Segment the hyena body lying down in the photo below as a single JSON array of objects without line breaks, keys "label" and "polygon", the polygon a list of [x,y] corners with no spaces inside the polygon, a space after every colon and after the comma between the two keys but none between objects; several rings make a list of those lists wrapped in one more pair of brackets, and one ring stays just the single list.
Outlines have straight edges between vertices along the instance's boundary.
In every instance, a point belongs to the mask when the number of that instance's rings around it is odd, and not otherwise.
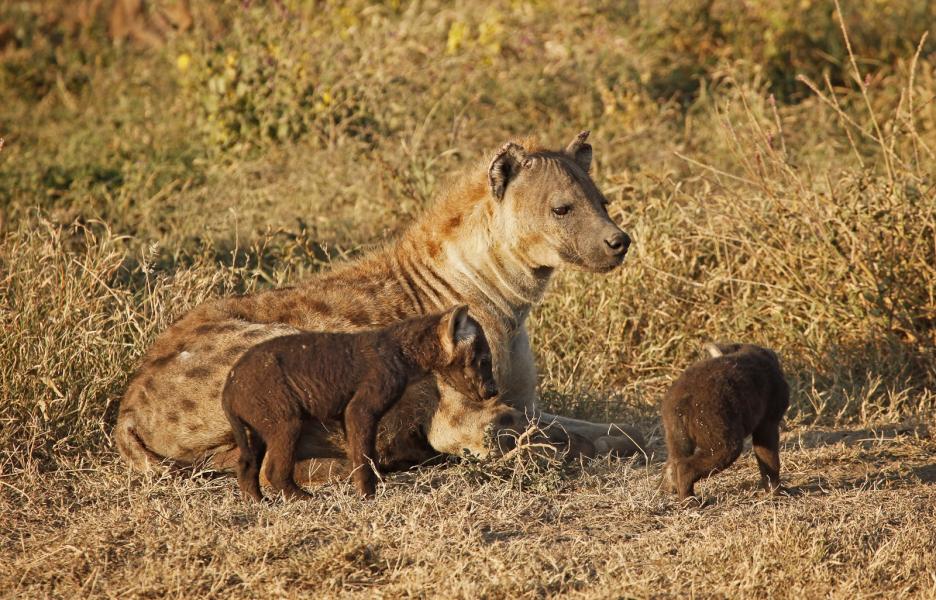
[{"label": "hyena body lying down", "polygon": [[[312,277],[294,287],[206,302],[190,311],[160,335],[145,356],[122,401],[115,434],[119,451],[132,466],[143,469],[165,458],[183,464],[207,459],[213,468],[233,469],[239,456],[221,405],[221,391],[230,368],[249,347],[271,338],[303,331],[349,332],[385,326],[396,321],[465,304],[484,329],[490,343],[499,397],[482,402],[470,401],[441,382],[432,379],[409,387],[402,400],[381,418],[376,449],[381,469],[405,468],[443,453],[487,455],[501,432],[523,430],[531,415],[562,426],[549,428],[557,443],[565,443],[561,429],[586,442],[582,452],[589,453],[596,447],[625,454],[636,451],[642,439],[634,429],[592,423],[536,412],[536,372],[525,322],[531,308],[542,299],[555,268],[565,265],[604,274],[622,263],[630,240],[608,217],[605,200],[588,175],[592,152],[582,133],[563,151],[540,150],[508,142],[489,163],[473,170],[442,192],[441,198],[394,243]],[[347,475],[348,465],[340,421],[307,423],[298,450],[297,477],[306,480]]]}]

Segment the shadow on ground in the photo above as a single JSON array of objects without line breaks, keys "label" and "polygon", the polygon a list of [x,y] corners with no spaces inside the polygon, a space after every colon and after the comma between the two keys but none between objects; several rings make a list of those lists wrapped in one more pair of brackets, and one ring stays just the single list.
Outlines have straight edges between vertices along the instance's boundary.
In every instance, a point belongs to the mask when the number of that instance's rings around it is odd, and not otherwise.
[{"label": "shadow on ground", "polygon": [[787,433],[783,436],[781,448],[785,450],[800,449],[812,449],[824,446],[843,444],[847,447],[859,446],[866,449],[901,438],[929,438],[929,431],[925,425],[904,423],[893,425],[884,425],[877,427],[854,429],[843,428],[839,429],[824,428],[820,429],[799,430]]}]

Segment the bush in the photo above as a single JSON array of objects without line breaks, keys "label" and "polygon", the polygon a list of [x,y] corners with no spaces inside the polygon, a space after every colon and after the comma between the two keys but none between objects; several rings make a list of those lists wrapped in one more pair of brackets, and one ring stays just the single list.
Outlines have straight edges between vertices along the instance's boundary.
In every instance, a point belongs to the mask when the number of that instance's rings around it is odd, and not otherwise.
[{"label": "bush", "polygon": [[367,105],[355,89],[342,83],[327,60],[322,60],[333,48],[334,40],[322,31],[310,31],[306,24],[316,25],[317,21],[310,14],[272,11],[261,6],[237,11],[230,28],[221,41],[184,47],[176,59],[182,91],[189,105],[194,107],[198,127],[211,147],[222,150],[242,151],[267,145],[296,141],[311,133],[328,136],[328,129],[337,127],[351,135],[363,134],[369,123]]},{"label": "bush", "polygon": [[[643,51],[653,54],[653,65],[643,78],[655,96],[667,98],[677,95],[689,101],[703,83],[716,81],[731,71],[730,65],[740,62],[760,71],[769,83],[769,90],[784,101],[804,99],[809,93],[796,79],[798,73],[821,81],[823,74],[829,74],[834,84],[844,84],[848,57],[834,3],[828,0],[772,0],[754,3],[741,0],[675,0],[671,2],[642,2],[629,26],[638,30]],[[936,4],[929,2],[882,2],[874,0],[843,1],[843,13],[854,50],[858,56],[874,56],[874,64],[892,64],[912,54],[918,41],[936,19]],[[936,40],[931,36],[923,53],[929,54],[936,50]]]}]

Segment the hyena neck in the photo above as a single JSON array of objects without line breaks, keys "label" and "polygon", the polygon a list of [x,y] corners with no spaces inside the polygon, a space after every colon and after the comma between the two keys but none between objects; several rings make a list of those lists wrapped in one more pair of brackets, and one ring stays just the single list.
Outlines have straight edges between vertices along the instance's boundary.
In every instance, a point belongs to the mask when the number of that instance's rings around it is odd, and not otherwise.
[{"label": "hyena neck", "polygon": [[527,264],[513,246],[504,240],[495,239],[488,229],[481,228],[474,237],[453,240],[446,250],[447,269],[453,273],[466,295],[479,302],[486,302],[495,306],[500,312],[514,316],[526,313],[542,299],[551,277],[551,270],[542,270]]},{"label": "hyena neck", "polygon": [[531,307],[539,302],[544,295],[552,274],[552,269],[543,269],[527,263],[522,255],[506,240],[497,239],[496,229],[490,222],[492,213],[483,202],[471,207],[431,213],[415,224],[399,243],[399,259],[429,302],[440,311],[463,302],[470,305],[474,313],[487,312],[490,319],[499,321],[509,330],[521,325]]}]

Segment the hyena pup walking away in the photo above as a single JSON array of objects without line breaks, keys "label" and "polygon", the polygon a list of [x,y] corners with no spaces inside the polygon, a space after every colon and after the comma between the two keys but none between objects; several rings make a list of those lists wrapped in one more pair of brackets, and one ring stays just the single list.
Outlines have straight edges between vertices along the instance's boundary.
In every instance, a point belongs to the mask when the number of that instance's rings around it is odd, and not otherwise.
[{"label": "hyena pup walking away", "polygon": [[489,399],[498,393],[492,370],[490,349],[482,328],[468,314],[468,307],[463,305],[445,312],[403,321],[382,329],[352,333],[302,333],[270,339],[248,350],[232,368],[222,394],[222,403],[240,453],[238,479],[241,491],[260,501],[259,470],[268,450],[266,474],[271,485],[290,499],[309,496],[292,479],[297,450],[304,419],[343,419],[356,488],[365,498],[375,495],[376,475],[366,462],[377,465],[375,445],[378,421],[402,396],[408,385],[434,373],[468,398]]},{"label": "hyena pup walking away", "polygon": [[772,350],[749,344],[707,345],[711,358],[692,365],[681,375],[664,396],[662,407],[662,415],[668,458],[664,471],[664,485],[684,499],[694,494],[694,484],[700,479],[726,468],[736,460],[741,453],[745,438],[751,435],[764,490],[775,492],[779,489],[779,426],[789,403],[789,389],[777,356]]}]

